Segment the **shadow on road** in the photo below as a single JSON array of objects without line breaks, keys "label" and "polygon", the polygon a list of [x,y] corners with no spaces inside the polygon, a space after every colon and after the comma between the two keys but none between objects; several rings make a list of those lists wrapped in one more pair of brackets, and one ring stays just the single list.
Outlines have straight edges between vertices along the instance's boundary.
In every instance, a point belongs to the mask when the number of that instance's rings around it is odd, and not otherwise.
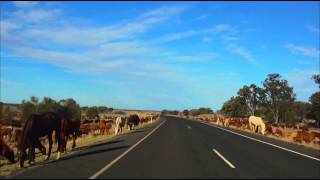
[{"label": "shadow on road", "polygon": [[77,151],[86,149],[91,148],[97,147],[101,146],[114,144],[117,143],[123,142],[125,140],[112,140],[114,141],[110,141],[106,142],[93,145],[84,146],[84,147],[75,148],[73,151]]},{"label": "shadow on road", "polygon": [[146,132],[142,130],[138,130],[136,131],[131,132],[128,134],[132,134]]},{"label": "shadow on road", "polygon": [[61,158],[59,161],[69,160],[70,159],[86,156],[96,154],[112,151],[122,149],[128,148],[131,146],[127,145],[125,146],[121,146],[110,148],[103,149],[92,151],[87,152],[83,153],[79,153],[79,154],[72,155],[65,157]]}]

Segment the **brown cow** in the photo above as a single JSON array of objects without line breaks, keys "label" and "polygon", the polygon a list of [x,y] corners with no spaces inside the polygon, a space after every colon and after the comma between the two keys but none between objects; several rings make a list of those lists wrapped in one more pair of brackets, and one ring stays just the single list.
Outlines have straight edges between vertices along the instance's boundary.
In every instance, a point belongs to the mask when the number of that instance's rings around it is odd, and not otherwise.
[{"label": "brown cow", "polygon": [[80,134],[87,134],[85,135],[89,134],[91,129],[90,128],[90,124],[81,124],[80,127]]},{"label": "brown cow", "polygon": [[107,132],[107,126],[105,120],[100,120],[99,124],[100,134],[100,135],[104,135],[104,133],[108,133],[107,134],[110,132]]},{"label": "brown cow", "polygon": [[73,119],[69,119],[65,121],[64,120],[63,131],[62,129],[63,133],[61,135],[64,140],[63,139],[64,144],[63,147],[64,151],[66,151],[67,143],[69,136],[72,135],[73,142],[72,147],[73,150],[76,146],[76,140],[80,133],[80,120]]},{"label": "brown cow", "polygon": [[1,128],[0,131],[1,138],[8,139],[6,140],[11,141],[12,137],[12,133],[13,129],[11,128]]},{"label": "brown cow", "polygon": [[6,158],[12,163],[16,162],[14,160],[14,153],[12,149],[6,144],[2,138],[1,136],[0,138],[0,155]]}]

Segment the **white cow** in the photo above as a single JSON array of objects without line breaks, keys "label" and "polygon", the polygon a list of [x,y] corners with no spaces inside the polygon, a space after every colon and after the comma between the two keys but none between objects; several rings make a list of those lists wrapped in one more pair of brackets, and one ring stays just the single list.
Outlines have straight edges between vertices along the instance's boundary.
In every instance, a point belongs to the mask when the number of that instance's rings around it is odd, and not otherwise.
[{"label": "white cow", "polygon": [[249,118],[249,125],[251,130],[255,132],[257,130],[258,126],[260,130],[263,135],[265,135],[266,131],[266,126],[264,122],[261,117],[251,116]]},{"label": "white cow", "polygon": [[115,135],[116,137],[119,133],[122,134],[123,134],[123,129],[126,123],[126,121],[124,117],[119,116],[119,118],[118,116],[116,120],[115,131]]}]

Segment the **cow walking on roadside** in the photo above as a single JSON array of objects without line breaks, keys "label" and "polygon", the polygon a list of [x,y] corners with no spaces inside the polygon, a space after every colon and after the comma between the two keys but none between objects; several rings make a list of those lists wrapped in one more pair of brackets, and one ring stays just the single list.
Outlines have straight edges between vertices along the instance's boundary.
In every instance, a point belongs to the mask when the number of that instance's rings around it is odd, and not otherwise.
[{"label": "cow walking on roadside", "polygon": [[126,123],[126,119],[123,117],[119,116],[119,118],[118,116],[116,120],[115,131],[115,135],[116,137],[119,133],[122,134],[123,134],[123,130]]},{"label": "cow walking on roadside", "polygon": [[249,126],[251,131],[256,132],[259,130],[260,130],[260,131],[264,136],[266,132],[266,127],[265,123],[262,119],[261,117],[251,116],[249,118]]},{"label": "cow walking on roadside", "polygon": [[30,115],[25,124],[23,128],[18,151],[19,153],[19,167],[23,167],[26,156],[26,149],[29,149],[29,165],[35,158],[34,148],[36,147],[40,137],[47,136],[49,143],[49,147],[47,159],[49,159],[51,152],[53,142],[52,139],[52,134],[54,130],[56,133],[56,137],[58,141],[58,147],[57,152],[58,150],[57,159],[61,158],[60,157],[62,151],[63,153],[63,143],[64,145],[63,139],[61,136],[61,131],[64,120],[56,113],[49,112],[39,115],[34,114]]}]

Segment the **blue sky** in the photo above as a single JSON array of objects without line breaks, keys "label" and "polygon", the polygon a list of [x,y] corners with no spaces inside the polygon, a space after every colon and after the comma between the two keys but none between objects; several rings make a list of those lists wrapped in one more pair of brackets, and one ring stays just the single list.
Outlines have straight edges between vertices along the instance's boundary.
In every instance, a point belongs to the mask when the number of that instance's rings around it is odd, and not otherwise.
[{"label": "blue sky", "polygon": [[320,2],[1,2],[0,12],[1,18],[1,102],[19,103],[33,95],[40,97],[47,96],[57,99],[72,97],[82,105],[105,105],[117,108],[140,109],[176,109],[180,110],[188,108],[207,107],[217,110],[244,85],[254,83],[261,86],[268,73],[279,73],[293,86],[298,100],[307,101],[311,94],[318,90],[311,78],[312,74],[319,73],[320,41],[319,22]]}]

